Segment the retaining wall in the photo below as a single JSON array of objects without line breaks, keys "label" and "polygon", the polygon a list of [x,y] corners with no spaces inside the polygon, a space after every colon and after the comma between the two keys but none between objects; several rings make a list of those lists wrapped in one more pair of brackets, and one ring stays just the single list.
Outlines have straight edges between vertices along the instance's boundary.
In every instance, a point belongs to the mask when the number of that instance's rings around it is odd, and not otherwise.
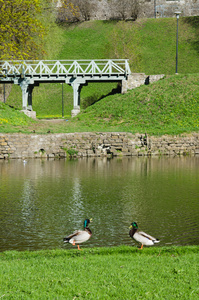
[{"label": "retaining wall", "polygon": [[132,74],[128,76],[128,80],[123,80],[122,83],[122,93],[126,93],[127,91],[138,87],[142,85],[147,85],[151,83],[155,82],[163,78],[164,78],[165,75],[164,74],[154,75],[147,75],[144,73],[130,73]]},{"label": "retaining wall", "polygon": [[113,156],[138,156],[161,155],[195,155],[199,154],[199,133],[194,133],[181,136],[167,136],[155,137],[144,134],[118,133],[68,133],[43,135],[33,134],[6,134],[0,133],[0,159],[17,158],[64,158],[69,155],[73,155],[78,157]]},{"label": "retaining wall", "polygon": [[[138,2],[139,6],[138,11],[138,18],[153,18],[156,11],[156,18],[165,17],[175,17],[174,11],[180,11],[182,12],[181,16],[197,16],[199,13],[199,0],[160,0],[156,1],[150,0],[139,0]],[[116,19],[121,18],[122,13],[125,13],[126,18],[131,18],[131,13],[132,13],[131,9],[128,9],[128,3],[124,1],[121,5],[119,1],[109,0],[89,0],[93,8],[90,12],[90,18],[91,20],[95,19],[100,20]]]}]

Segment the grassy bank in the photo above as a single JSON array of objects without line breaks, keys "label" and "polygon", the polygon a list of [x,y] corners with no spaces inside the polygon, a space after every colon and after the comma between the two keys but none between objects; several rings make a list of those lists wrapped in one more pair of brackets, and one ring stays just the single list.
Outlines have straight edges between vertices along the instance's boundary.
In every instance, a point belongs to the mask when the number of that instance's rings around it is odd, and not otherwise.
[{"label": "grassy bank", "polygon": [[[159,19],[145,19],[134,22],[98,21],[91,21],[59,28],[55,23],[50,29],[48,37],[46,40],[46,59],[90,59],[113,58],[130,58],[131,72],[144,72],[147,74],[175,74],[176,28],[176,18],[161,18]],[[199,17],[188,17],[179,19],[179,59],[178,70],[180,74],[198,73],[199,67],[198,50],[198,31]],[[38,117],[42,118],[51,117],[61,117],[62,111],[62,86],[59,84],[42,84],[33,90],[33,108],[36,112]],[[95,101],[107,96],[116,87],[116,83],[89,83],[88,86],[83,87],[81,94],[81,103],[82,107],[88,102]],[[72,87],[64,85],[64,113],[66,117],[70,116],[73,103],[73,95]],[[7,103],[21,110],[22,100],[21,91],[20,87],[14,86],[7,102]]]},{"label": "grassy bank", "polygon": [[184,132],[199,131],[199,122],[198,118],[199,114],[199,74],[193,76],[187,75],[172,76],[148,86],[144,86],[130,91],[124,95],[119,94],[110,96],[103,99],[91,106],[78,116],[72,122],[80,124],[95,131],[97,130],[114,131],[146,132],[149,134],[160,135],[165,134],[179,134]]},{"label": "grassy bank", "polygon": [[199,122],[198,118],[199,114],[199,73],[191,75],[177,75],[169,76],[151,85],[143,86],[131,91],[124,95],[120,94],[115,95],[111,95],[102,99],[81,112],[78,116],[72,119],[68,116],[62,121],[58,123],[53,122],[33,121],[21,113],[2,103],[0,111],[0,128],[1,132],[27,132],[46,133],[50,131],[51,133],[66,132],[113,131],[139,133],[146,133],[152,135],[175,134],[181,134],[187,132],[199,131]]},{"label": "grassy bank", "polygon": [[199,246],[179,247],[168,247],[146,248],[139,250],[135,247],[122,246],[110,248],[97,248],[91,249],[87,248],[82,251],[74,250],[53,250],[30,252],[21,252],[11,251],[0,253],[0,262],[1,266],[0,271],[0,298],[7,299],[99,299],[194,299],[198,299],[199,295],[199,289],[198,285],[199,275],[199,261],[198,256],[199,250]]}]

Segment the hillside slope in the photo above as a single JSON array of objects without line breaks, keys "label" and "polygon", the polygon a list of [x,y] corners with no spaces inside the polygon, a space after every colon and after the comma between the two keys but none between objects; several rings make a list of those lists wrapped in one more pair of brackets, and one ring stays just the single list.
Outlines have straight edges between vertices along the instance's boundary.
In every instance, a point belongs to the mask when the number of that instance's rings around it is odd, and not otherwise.
[{"label": "hillside slope", "polygon": [[199,131],[199,74],[193,75],[174,75],[147,86],[142,86],[123,95],[119,94],[106,97],[88,108],[82,113],[76,117],[76,120],[72,120],[72,122],[80,123],[88,128],[95,130],[118,131],[129,131],[134,133],[139,132],[146,132],[149,134],[177,134],[185,132],[195,131]]},{"label": "hillside slope", "polygon": [[[144,72],[147,74],[174,74],[175,70],[176,18],[161,18],[159,19],[145,19],[134,22],[98,21],[91,21],[59,28],[53,26],[49,34],[49,38],[46,43],[47,54],[46,58],[51,59],[73,59],[86,58],[90,59],[101,58],[130,58],[131,72]],[[180,18],[179,25],[179,58],[178,71],[183,74],[199,72],[199,61],[198,57],[199,51],[199,37],[198,33],[199,29],[199,17],[190,17],[186,18]],[[49,117],[61,117],[62,111],[62,86],[59,84],[42,84],[38,87],[35,87],[33,94],[33,108],[36,112],[38,117],[42,118]],[[93,102],[109,94],[112,90],[116,88],[116,84],[110,83],[89,83],[87,87],[83,87],[81,94],[81,104],[82,108],[87,102]],[[64,113],[67,118],[70,117],[73,101],[72,87],[64,84]],[[20,87],[14,86],[6,103],[20,109],[22,104]]]},{"label": "hillside slope", "polygon": [[[50,133],[62,132],[107,131],[113,131],[139,133],[146,133],[152,135],[175,134],[180,134],[186,132],[190,132],[199,131],[199,73],[192,75],[173,75],[154,83],[146,86],[142,86],[136,89],[129,91],[126,95],[118,94],[109,96],[102,99],[84,110],[74,118],[58,122],[40,121],[27,121],[27,117],[21,113],[9,108],[4,103],[0,108],[0,131],[5,132],[14,131],[43,133],[52,132]],[[13,117],[16,122],[13,127]]]}]

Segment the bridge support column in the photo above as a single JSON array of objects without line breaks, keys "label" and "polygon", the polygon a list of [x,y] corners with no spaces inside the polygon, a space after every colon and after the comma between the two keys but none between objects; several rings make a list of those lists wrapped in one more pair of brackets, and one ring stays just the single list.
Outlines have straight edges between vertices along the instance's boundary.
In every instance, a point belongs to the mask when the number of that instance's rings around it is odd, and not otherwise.
[{"label": "bridge support column", "polygon": [[27,110],[27,109],[31,111],[32,111],[32,93],[34,86],[34,84],[31,84],[26,81],[27,80],[22,80],[19,84],[22,90],[22,104],[23,110]]},{"label": "bridge support column", "polygon": [[80,83],[77,83],[75,82],[71,84],[73,88],[73,110],[71,112],[72,117],[76,116],[80,111]]},{"label": "bridge support column", "polygon": [[27,81],[23,80],[19,83],[19,84],[22,90],[22,108],[23,110],[27,110],[28,102],[28,85]]},{"label": "bridge support column", "polygon": [[86,80],[81,78],[75,78],[77,79],[71,78],[73,79],[69,81],[71,82],[65,82],[68,83],[72,86],[73,90],[73,110],[71,112],[71,116],[73,117],[77,115],[80,111],[80,94],[82,86],[86,84]]},{"label": "bridge support column", "polygon": [[28,80],[22,79],[24,80],[19,80],[17,84],[19,84],[22,90],[22,112],[23,112],[30,117],[35,118],[36,118],[36,111],[35,113],[32,109],[32,93],[34,86],[34,84],[27,81]]}]

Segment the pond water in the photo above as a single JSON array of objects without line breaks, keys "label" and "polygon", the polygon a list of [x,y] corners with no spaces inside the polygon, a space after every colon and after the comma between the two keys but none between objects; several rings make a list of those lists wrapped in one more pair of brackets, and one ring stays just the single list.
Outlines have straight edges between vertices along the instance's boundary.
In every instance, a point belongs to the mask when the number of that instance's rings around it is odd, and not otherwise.
[{"label": "pond water", "polygon": [[103,158],[88,158],[68,161],[64,160],[20,160],[0,161],[0,251],[11,250],[32,250],[62,248],[68,249],[74,247],[69,244],[63,244],[63,237],[83,227],[84,218],[92,218],[93,222],[89,226],[93,233],[91,239],[82,245],[82,248],[99,246],[128,245],[138,245],[128,236],[130,223],[135,220],[142,230],[160,239],[159,246],[170,245],[199,245],[199,157],[165,157],[157,158],[136,157],[134,158],[109,159]]}]

